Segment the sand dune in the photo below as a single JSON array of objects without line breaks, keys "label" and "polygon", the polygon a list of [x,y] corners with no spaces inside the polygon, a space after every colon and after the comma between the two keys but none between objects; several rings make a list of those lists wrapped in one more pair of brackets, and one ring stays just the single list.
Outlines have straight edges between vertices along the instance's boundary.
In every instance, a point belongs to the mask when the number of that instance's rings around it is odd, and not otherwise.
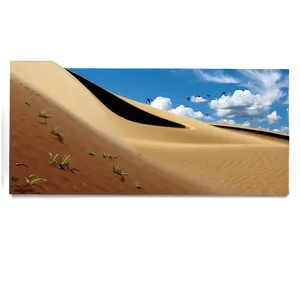
[{"label": "sand dune", "polygon": [[[154,194],[208,194],[215,193],[209,188],[193,184],[185,180],[181,180],[152,166],[142,154],[132,153],[112,142],[91,128],[64,111],[47,98],[43,96],[36,90],[30,88],[12,75],[11,80],[10,99],[11,97],[10,114],[10,175],[19,178],[18,185],[25,182],[24,177],[33,174],[48,180],[46,183],[42,183],[36,186],[34,193],[49,194],[55,193],[60,194],[123,194],[127,195]],[[59,158],[63,155],[71,154],[71,167],[76,169],[74,173],[51,166],[48,152],[59,153]],[[66,135],[62,144],[50,134],[51,126],[59,126]],[[112,172],[112,164],[120,165],[128,175],[123,183],[120,177]],[[47,125],[41,124],[44,120],[36,116],[43,110],[47,111],[52,118],[47,119]],[[18,189],[10,181],[10,194],[19,193]],[[137,190],[134,185],[135,181],[139,181],[143,189]],[[103,152],[112,155],[112,159],[102,157]],[[94,156],[88,156],[88,148],[95,152]],[[27,166],[15,166],[20,162]],[[25,105],[26,100],[31,106]]]},{"label": "sand dune", "polygon": [[[185,183],[183,190],[190,186],[189,194],[194,193],[261,195],[288,195],[289,142],[285,135],[276,134],[268,135],[259,131],[251,130],[237,130],[228,126],[217,126],[186,118],[169,113],[109,92],[51,62],[11,62],[11,74],[12,78],[42,96],[47,106],[60,111],[67,119],[72,118],[74,124],[82,124],[81,128],[94,132],[98,139],[105,140],[128,156],[138,158],[142,155],[147,166],[152,167],[154,173],[163,174],[163,178],[168,178],[175,184]],[[101,176],[95,171],[94,176]],[[19,117],[15,112],[15,120]]]}]

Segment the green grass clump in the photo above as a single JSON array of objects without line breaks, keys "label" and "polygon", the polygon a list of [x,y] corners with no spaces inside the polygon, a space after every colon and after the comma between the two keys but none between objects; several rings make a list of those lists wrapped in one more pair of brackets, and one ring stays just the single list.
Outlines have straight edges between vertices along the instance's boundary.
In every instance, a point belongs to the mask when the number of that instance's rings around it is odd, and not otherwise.
[{"label": "green grass clump", "polygon": [[71,159],[70,155],[71,154],[67,155],[61,158],[60,164],[60,168],[64,170],[69,169],[70,171],[71,167],[70,168]]},{"label": "green grass clump", "polygon": [[14,182],[14,183],[18,181],[18,178],[14,176],[11,177],[12,182]]},{"label": "green grass clump", "polygon": [[90,147],[88,150],[88,155],[94,156],[95,155],[94,151],[93,153]]},{"label": "green grass clump", "polygon": [[59,153],[57,153],[54,157],[53,154],[50,152],[49,151],[50,163],[51,165],[55,165],[59,162],[56,161],[57,156],[58,158]]},{"label": "green grass clump", "polygon": [[[25,177],[26,181],[26,185],[32,185],[36,183],[44,182],[48,181],[46,179],[37,177],[34,175],[29,175],[31,176]],[[37,178],[32,178],[35,177]]]},{"label": "green grass clump", "polygon": [[63,142],[63,138],[65,135],[61,130],[61,129],[57,127],[53,128],[52,126],[51,130],[51,134],[57,137],[57,138],[61,143]]},{"label": "green grass clump", "polygon": [[42,111],[44,112],[40,112],[38,116],[44,119],[45,119],[44,124],[45,126],[47,124],[46,119],[51,118],[53,118],[49,115],[47,114],[49,113]]},{"label": "green grass clump", "polygon": [[113,173],[114,173],[120,176],[120,177],[122,181],[126,180],[124,179],[124,175],[128,175],[128,174],[123,172],[123,169],[119,166],[117,166],[113,165]]}]

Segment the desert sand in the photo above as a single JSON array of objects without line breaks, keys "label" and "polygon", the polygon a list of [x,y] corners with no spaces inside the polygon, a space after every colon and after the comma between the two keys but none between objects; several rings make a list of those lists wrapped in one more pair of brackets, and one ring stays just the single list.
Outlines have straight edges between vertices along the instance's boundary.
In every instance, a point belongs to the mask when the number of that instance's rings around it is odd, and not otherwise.
[{"label": "desert sand", "polygon": [[[105,90],[52,62],[11,62],[10,129],[10,176],[18,177],[23,182],[26,175],[34,174],[47,179],[45,183],[38,184],[34,192],[44,194],[54,193],[63,194],[128,194],[247,195],[287,195],[289,191],[288,185],[289,163],[289,135],[261,131],[249,128],[237,128],[206,123],[172,114],[132,100]],[[72,166],[80,171],[65,171],[50,165],[48,152],[64,154],[71,154]],[[59,126],[66,135],[62,144],[49,132],[52,126]],[[112,164],[123,166],[126,175],[123,182],[112,170]],[[44,125],[38,115],[42,111],[46,111],[51,116]],[[101,157],[104,152],[117,157],[110,159]],[[139,181],[143,189],[135,189],[134,181]],[[10,193],[19,193],[16,189],[11,183]],[[95,152],[94,156],[87,155],[89,147]],[[15,166],[18,161],[28,166]]]}]

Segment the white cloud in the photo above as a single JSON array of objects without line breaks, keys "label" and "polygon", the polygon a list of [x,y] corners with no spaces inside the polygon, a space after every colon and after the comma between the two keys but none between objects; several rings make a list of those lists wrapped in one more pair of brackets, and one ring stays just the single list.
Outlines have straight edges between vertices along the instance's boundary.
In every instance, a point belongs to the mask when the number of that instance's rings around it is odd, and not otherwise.
[{"label": "white cloud", "polygon": [[233,125],[237,123],[233,120],[223,119],[222,119],[218,121],[220,123]]},{"label": "white cloud", "polygon": [[289,127],[281,126],[281,128],[279,129],[275,129],[272,131],[276,132],[289,133]]},{"label": "white cloud", "polygon": [[240,84],[252,89],[252,93],[249,89],[243,90],[235,90],[233,94],[227,96],[223,95],[219,98],[211,101],[209,104],[211,108],[215,110],[217,116],[231,118],[237,117],[242,118],[250,118],[265,119],[265,116],[269,111],[272,104],[282,98],[285,94],[281,89],[285,84],[286,78],[278,71],[270,70],[239,70],[239,72],[243,74],[245,78],[249,80],[247,84]]},{"label": "white cloud", "polygon": [[204,115],[203,120],[211,121],[215,119],[210,116],[205,116]]},{"label": "white cloud", "polygon": [[159,96],[159,97],[152,101],[151,106],[159,109],[166,110],[168,111],[172,109],[172,103],[170,98],[163,97]]},{"label": "white cloud", "polygon": [[267,116],[266,118],[269,124],[271,124],[275,123],[280,119],[282,118],[276,113],[278,112],[274,111],[268,115]]},{"label": "white cloud", "polygon": [[221,83],[239,83],[239,81],[238,79],[231,76],[225,75],[221,72],[215,72],[215,75],[211,75],[207,73],[200,70],[194,70],[194,71],[199,77],[204,79],[205,80],[210,82]]},{"label": "white cloud", "polygon": [[174,109],[172,109],[168,111],[174,114],[191,118],[199,119],[204,117],[203,116],[202,112],[198,111],[194,111],[193,109],[189,107],[185,107],[184,105],[180,105]]},{"label": "white cloud", "polygon": [[268,128],[266,128],[259,126],[258,125],[258,129],[269,131],[271,130]]},{"label": "white cloud", "polygon": [[206,102],[208,100],[206,100],[200,96],[201,97],[195,96],[191,96],[190,99],[191,102],[198,103]]},{"label": "white cloud", "polygon": [[240,124],[235,122],[234,120],[230,119],[222,119],[217,122],[227,124],[234,125],[238,125],[248,127],[250,126],[250,122],[248,121],[243,122],[245,123]]},{"label": "white cloud", "polygon": [[171,113],[182,116],[190,118],[201,119],[205,117],[201,111],[194,111],[192,108],[188,107],[183,106],[185,105],[180,105],[175,108],[172,108],[172,102],[170,98],[163,97],[159,96],[151,103],[151,106],[162,110],[165,110]]},{"label": "white cloud", "polygon": [[260,94],[253,94],[248,90],[236,90],[232,95],[228,96],[222,95],[219,99],[213,100],[209,103],[210,108],[214,109],[217,116],[233,118],[234,117],[259,117],[264,115],[268,110],[269,103],[268,103],[262,98]]}]

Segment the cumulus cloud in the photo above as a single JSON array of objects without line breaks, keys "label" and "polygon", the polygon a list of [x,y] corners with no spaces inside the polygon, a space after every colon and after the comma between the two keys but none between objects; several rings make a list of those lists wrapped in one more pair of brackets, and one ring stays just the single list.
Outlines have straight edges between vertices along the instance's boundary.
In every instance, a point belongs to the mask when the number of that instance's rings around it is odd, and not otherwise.
[{"label": "cumulus cloud", "polygon": [[237,123],[235,121],[231,119],[231,120],[226,119],[222,119],[218,121],[220,123],[233,125]]},{"label": "cumulus cloud", "polygon": [[210,116],[205,116],[204,115],[203,120],[211,121],[215,119]]},{"label": "cumulus cloud", "polygon": [[168,111],[174,114],[191,118],[199,119],[204,117],[203,116],[202,112],[198,111],[194,111],[193,109],[189,107],[185,107],[184,105],[180,105],[174,109],[172,109]]},{"label": "cumulus cloud", "polygon": [[250,118],[265,119],[265,116],[269,111],[272,104],[281,98],[286,94],[280,89],[285,85],[286,78],[278,71],[270,70],[240,70],[244,77],[249,80],[247,84],[240,84],[246,86],[252,90],[247,89],[243,90],[244,89],[235,90],[232,95],[222,95],[220,98],[212,100],[209,104],[212,109],[215,110],[215,114],[220,117],[233,118]]},{"label": "cumulus cloud", "polygon": [[274,111],[268,115],[267,116],[266,118],[269,124],[271,124],[275,123],[280,119],[282,118],[276,113],[278,112]]},{"label": "cumulus cloud", "polygon": [[271,130],[269,128],[265,128],[261,126],[258,126],[258,129],[269,131]]},{"label": "cumulus cloud", "polygon": [[201,78],[205,80],[210,82],[221,83],[239,83],[239,81],[238,79],[231,76],[225,75],[221,72],[215,72],[215,74],[209,74],[206,72],[199,70],[194,70],[195,73]]},{"label": "cumulus cloud", "polygon": [[201,97],[195,96],[191,96],[190,99],[191,102],[198,103],[206,102],[208,100],[206,100],[200,96]]},{"label": "cumulus cloud", "polygon": [[194,111],[192,108],[188,107],[183,106],[185,105],[180,105],[175,108],[172,108],[172,102],[170,98],[163,97],[159,96],[154,100],[152,101],[151,106],[162,110],[165,110],[171,113],[182,116],[190,118],[201,119],[205,117],[201,111]]},{"label": "cumulus cloud", "polygon": [[274,133],[275,132],[289,133],[289,127],[281,126],[281,128],[279,129],[273,129]]},{"label": "cumulus cloud", "polygon": [[243,122],[245,123],[240,124],[235,122],[234,120],[230,119],[222,119],[218,121],[220,123],[234,125],[238,125],[248,127],[250,126],[250,122],[248,121]]}]

